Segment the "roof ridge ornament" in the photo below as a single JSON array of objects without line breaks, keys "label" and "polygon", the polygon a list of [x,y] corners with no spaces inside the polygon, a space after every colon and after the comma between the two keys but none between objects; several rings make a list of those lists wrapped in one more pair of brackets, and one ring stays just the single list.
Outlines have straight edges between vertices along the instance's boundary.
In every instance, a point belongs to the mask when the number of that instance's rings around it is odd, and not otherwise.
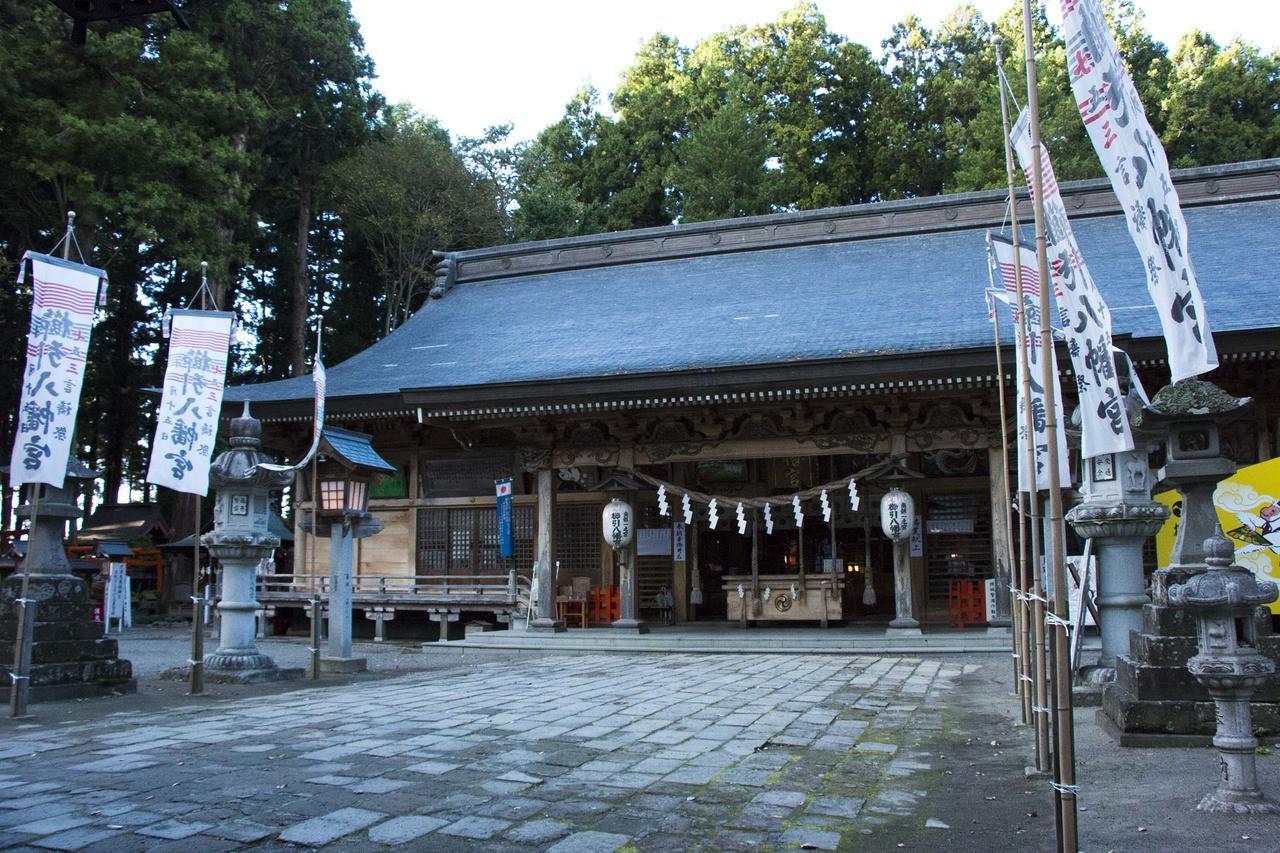
[{"label": "roof ridge ornament", "polygon": [[434,261],[435,282],[429,293],[430,299],[441,299],[456,283],[456,253],[433,250],[431,254]]}]

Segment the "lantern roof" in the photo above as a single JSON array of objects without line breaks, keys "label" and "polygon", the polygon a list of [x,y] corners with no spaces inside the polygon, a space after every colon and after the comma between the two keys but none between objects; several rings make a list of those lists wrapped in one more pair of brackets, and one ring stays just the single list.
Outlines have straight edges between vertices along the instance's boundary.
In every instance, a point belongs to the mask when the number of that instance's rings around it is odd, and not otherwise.
[{"label": "lantern roof", "polygon": [[321,448],[330,457],[349,468],[364,468],[380,472],[396,472],[396,468],[381,457],[371,445],[371,435],[330,426],[324,426],[321,435]]}]

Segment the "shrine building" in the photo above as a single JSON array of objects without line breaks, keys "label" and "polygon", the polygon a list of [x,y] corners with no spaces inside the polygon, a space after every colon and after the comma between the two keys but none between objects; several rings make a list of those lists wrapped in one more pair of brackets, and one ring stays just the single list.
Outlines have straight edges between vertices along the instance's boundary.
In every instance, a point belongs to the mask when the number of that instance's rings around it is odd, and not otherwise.
[{"label": "shrine building", "polygon": [[[398,473],[373,484],[371,507],[385,529],[355,546],[358,578],[467,578],[504,576],[509,564],[499,554],[494,482],[513,479],[515,567],[525,577],[540,553],[554,556],[557,590],[616,585],[619,574],[601,532],[601,508],[621,487],[636,503],[635,597],[641,618],[723,622],[751,563],[752,535],[741,535],[728,505],[714,530],[702,505],[684,531],[678,494],[663,518],[650,478],[716,496],[777,497],[773,533],[759,533],[760,574],[823,581],[832,622],[887,621],[895,609],[890,542],[880,530],[878,496],[896,482],[912,496],[919,525],[909,547],[916,618],[945,623],[951,582],[1006,575],[1007,462],[1002,458],[999,396],[1003,388],[1013,422],[1014,350],[1008,313],[1000,316],[1004,377],[998,376],[984,291],[990,284],[984,232],[1007,226],[1006,193],[985,191],[458,251],[442,264],[430,299],[399,329],[328,371],[327,423],[365,433]],[[1197,272],[1222,365],[1206,377],[1234,395],[1255,397],[1252,414],[1228,430],[1229,452],[1242,466],[1276,456],[1280,408],[1280,299],[1274,271],[1280,258],[1280,159],[1174,172]],[[1160,320],[1146,290],[1143,266],[1106,179],[1061,185],[1086,262],[1112,311],[1115,343],[1130,354],[1150,394],[1169,381]],[[307,376],[227,389],[228,414],[247,400],[264,424],[264,443],[283,458],[296,459],[310,442],[313,381]],[[798,530],[789,508],[793,493],[860,473],[861,508],[853,513],[847,494],[833,493],[829,523],[810,499]],[[1069,417],[1075,393],[1066,351],[1058,353]],[[1027,224],[1032,212],[1024,193],[1017,214]],[[326,572],[323,546],[313,571]]]}]

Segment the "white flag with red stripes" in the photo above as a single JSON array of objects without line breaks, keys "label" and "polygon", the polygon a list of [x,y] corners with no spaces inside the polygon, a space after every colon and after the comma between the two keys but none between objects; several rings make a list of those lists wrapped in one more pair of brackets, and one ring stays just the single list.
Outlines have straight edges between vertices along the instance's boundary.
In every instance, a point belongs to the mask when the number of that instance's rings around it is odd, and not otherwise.
[{"label": "white flag with red stripes", "polygon": [[209,469],[213,453],[226,377],[226,367],[234,315],[228,312],[189,310],[171,311],[168,360],[146,481],[186,493],[204,495],[208,492]]},{"label": "white flag with red stripes", "polygon": [[75,426],[95,312],[106,275],[104,270],[29,251],[19,264],[18,282],[22,284],[28,260],[32,270],[33,297],[14,447],[11,456],[9,482],[14,488],[22,483],[44,483],[62,489],[75,431]]},{"label": "white flag with red stripes", "polygon": [[[1042,382],[1042,365],[1043,350],[1039,337],[1040,316],[1038,279],[1035,251],[1023,245],[1016,252],[1012,241],[988,232],[988,251],[992,274],[992,287],[1000,301],[1009,304],[1016,322],[1022,321],[1027,343],[1030,396],[1029,400],[1023,393],[1022,359],[1017,359],[1017,409],[1016,430],[1018,454],[1019,490],[1025,491],[1049,489],[1048,466],[1049,439],[1046,396]],[[1071,485],[1062,407],[1062,395],[1060,386],[1055,388],[1058,457],[1063,462],[1059,467],[1059,485],[1067,489]],[[1015,269],[1021,266],[1023,295],[1023,311],[1016,310]],[[1026,463],[1029,443],[1035,448],[1035,467],[1034,478]],[[1058,381],[1056,353],[1050,346],[1054,383]],[[1002,283],[1008,299],[999,297]],[[1032,431],[1028,431],[1028,410]]]}]

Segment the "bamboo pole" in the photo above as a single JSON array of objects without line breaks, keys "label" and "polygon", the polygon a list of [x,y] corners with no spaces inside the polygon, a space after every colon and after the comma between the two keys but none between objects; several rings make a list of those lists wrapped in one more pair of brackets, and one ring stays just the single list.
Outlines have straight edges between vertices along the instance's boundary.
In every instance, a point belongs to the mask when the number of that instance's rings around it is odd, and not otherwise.
[{"label": "bamboo pole", "polygon": [[[1046,773],[1050,764],[1050,732],[1048,728],[1048,695],[1044,638],[1044,591],[1039,568],[1043,551],[1041,539],[1041,504],[1036,486],[1036,445],[1030,438],[1035,433],[1029,404],[1023,414],[1023,429],[1027,430],[1028,440],[1021,466],[1029,472],[1032,488],[1018,494],[1023,563],[1020,570],[1023,593],[1025,648],[1030,659],[1024,662],[1024,675],[1020,682],[1031,687],[1023,703],[1036,725],[1036,769]],[[1018,356],[1023,400],[1029,401],[1032,384],[1028,354],[1029,345],[1024,301],[1023,268],[1018,231],[1017,201],[1012,170],[1012,148],[1009,136],[1009,111],[1005,97],[1004,72],[1001,68],[1001,112],[1005,127],[1005,167],[1009,179],[1010,219],[1014,241],[1014,283],[1020,318],[1018,326]],[[1049,284],[1043,281],[1041,290]]]},{"label": "bamboo pole", "polygon": [[195,495],[195,517],[193,555],[192,628],[189,684],[190,695],[200,695],[204,689],[204,632],[203,619],[204,599],[201,593],[201,571],[200,548],[202,505],[202,496]]},{"label": "bamboo pole", "polygon": [[[1026,493],[1018,489],[1018,523],[1019,557],[1015,583],[1014,604],[1020,620],[1013,627],[1019,633],[1018,684],[1023,724],[1036,726],[1036,766],[1042,771],[1041,754],[1044,741],[1034,708],[1034,686],[1036,682],[1032,657],[1038,644],[1032,644],[1032,611],[1027,594],[1032,587],[1030,579],[1033,569],[1034,552],[1029,547],[1027,514],[1029,510]],[[995,39],[996,50],[997,86],[1000,90],[1000,118],[1005,138],[1005,176],[1009,185],[1009,217],[1014,247],[1014,294],[1018,303],[1015,313],[1019,318],[1014,335],[1023,400],[1030,400],[1030,373],[1027,357],[1027,324],[1023,318],[1023,279],[1018,232],[1018,195],[1014,178],[1014,151],[1009,139],[1009,103],[1005,91],[1005,76],[1004,39],[997,35]],[[1036,451],[1031,447],[1026,459],[1019,460],[1019,466],[1029,466],[1024,470],[1036,471]],[[1023,428],[1031,435],[1032,421],[1029,408],[1023,419]],[[1001,423],[1005,423],[1005,410],[1001,408]],[[1005,525],[1012,538],[1012,524]],[[1005,454],[1010,453],[1006,443]]]},{"label": "bamboo pole", "polygon": [[1019,706],[1022,710],[1022,721],[1024,725],[1028,722],[1027,709],[1023,700],[1025,693],[1021,679],[1023,655],[1021,625],[1022,620],[1018,569],[1013,565],[1012,514],[1007,477],[1009,450],[1007,416],[1004,385],[1004,369],[1000,342],[999,311],[993,311],[994,344],[998,382],[997,389],[1001,430],[1001,463],[1003,467],[1001,474],[1004,485],[1000,495],[1005,519],[1003,548],[1005,561],[1010,570],[1011,582],[1009,591],[1013,646],[1012,663],[1015,694],[1019,699]]},{"label": "bamboo pole", "polygon": [[[22,582],[18,601],[19,609],[14,643],[13,662],[10,674],[10,717],[26,717],[29,697],[31,660],[33,643],[36,605],[29,597],[30,567],[27,563],[32,556],[32,544],[39,515],[41,488],[41,483],[29,483],[31,511],[28,527],[27,542],[27,553],[23,561]],[[66,230],[62,242],[62,260],[69,260],[76,214],[68,210]]]},{"label": "bamboo pole", "polygon": [[1065,536],[1061,487],[1059,481],[1056,405],[1056,378],[1052,356],[1055,346],[1050,325],[1047,245],[1043,206],[1042,160],[1036,70],[1030,0],[1023,0],[1023,25],[1026,56],[1028,97],[1037,257],[1041,282],[1040,293],[1042,365],[1048,439],[1049,521],[1051,539],[1050,560],[1053,582],[1053,610],[1059,621],[1053,657],[1054,662],[1055,776],[1054,790],[1059,799],[1060,832],[1059,851],[1078,851],[1073,719],[1068,642],[1065,633],[1067,614],[1064,561]]}]

